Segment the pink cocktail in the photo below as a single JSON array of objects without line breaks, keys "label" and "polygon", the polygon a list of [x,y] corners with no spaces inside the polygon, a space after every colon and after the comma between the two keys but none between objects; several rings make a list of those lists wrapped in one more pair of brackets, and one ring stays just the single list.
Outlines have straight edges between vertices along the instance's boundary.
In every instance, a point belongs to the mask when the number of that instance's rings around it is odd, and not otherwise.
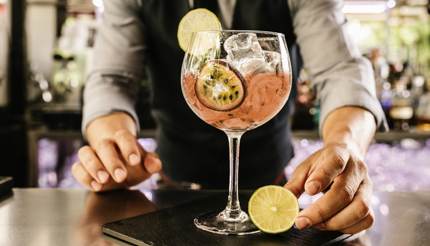
[{"label": "pink cocktail", "polygon": [[275,116],[281,109],[284,105],[290,92],[291,86],[290,78],[288,74],[265,73],[250,75],[245,77],[244,84],[246,92],[242,102],[233,109],[224,111],[217,110],[202,103],[198,96],[195,88],[198,78],[194,75],[190,74],[184,76],[183,87],[183,92],[188,104],[197,115],[205,122],[219,129],[224,130],[247,131],[263,124]]}]

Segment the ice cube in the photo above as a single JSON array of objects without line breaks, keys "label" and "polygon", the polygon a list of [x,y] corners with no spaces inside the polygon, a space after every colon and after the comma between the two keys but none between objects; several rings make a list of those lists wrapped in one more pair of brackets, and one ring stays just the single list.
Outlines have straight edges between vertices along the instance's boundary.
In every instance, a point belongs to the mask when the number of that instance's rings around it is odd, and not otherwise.
[{"label": "ice cube", "polygon": [[239,72],[245,76],[250,74],[261,73],[267,72],[265,73],[275,72],[279,71],[280,61],[281,63],[281,57],[280,53],[272,51],[263,51],[264,58],[245,58],[238,60],[233,61],[232,64],[237,68]]},{"label": "ice cube", "polygon": [[228,58],[232,61],[237,61],[246,58],[264,58],[260,45],[257,38],[257,35],[253,33],[240,33],[230,36],[224,43],[224,48],[228,54]]},{"label": "ice cube", "polygon": [[269,63],[266,62],[264,58],[248,58],[233,62],[233,64],[243,76],[254,74],[256,73],[271,72],[275,72],[275,69],[272,68]]},{"label": "ice cube", "polygon": [[278,71],[281,60],[281,56],[280,53],[273,51],[263,51],[264,55],[265,61],[266,62],[268,66],[270,66],[272,71]]},{"label": "ice cube", "polygon": [[274,51],[279,50],[279,40],[278,38],[268,37],[262,37],[258,38],[258,41],[262,50],[269,51]]},{"label": "ice cube", "polygon": [[266,72],[276,72],[279,64],[281,56],[278,52],[264,50],[264,48],[271,50],[276,50],[276,46],[279,46],[278,40],[273,38],[257,38],[257,35],[253,33],[241,33],[230,36],[224,43],[224,48],[227,53],[227,61],[235,67],[236,67],[241,74],[245,76],[250,74]]}]

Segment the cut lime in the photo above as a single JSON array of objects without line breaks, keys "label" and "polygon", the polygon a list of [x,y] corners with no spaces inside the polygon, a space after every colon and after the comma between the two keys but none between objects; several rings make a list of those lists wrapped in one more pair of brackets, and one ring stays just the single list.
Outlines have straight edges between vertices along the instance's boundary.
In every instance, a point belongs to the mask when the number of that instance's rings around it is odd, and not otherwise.
[{"label": "cut lime", "polygon": [[284,232],[291,228],[294,224],[295,218],[297,217],[299,210],[298,201],[294,194],[281,186],[269,185],[257,189],[250,198],[248,206],[248,211],[251,219],[257,228],[264,232],[274,234]]},{"label": "cut lime", "polygon": [[[217,31],[222,30],[221,24],[216,15],[207,9],[202,8],[198,8],[190,11],[182,18],[179,24],[178,29],[177,35],[178,41],[180,47],[183,51],[187,52],[189,46],[191,41],[192,33],[202,31]],[[195,55],[200,55],[205,54],[206,51],[212,48],[216,48],[216,44],[217,44],[216,40],[218,33],[214,32],[215,33],[209,33],[204,37],[199,40],[198,50],[191,52]]]}]

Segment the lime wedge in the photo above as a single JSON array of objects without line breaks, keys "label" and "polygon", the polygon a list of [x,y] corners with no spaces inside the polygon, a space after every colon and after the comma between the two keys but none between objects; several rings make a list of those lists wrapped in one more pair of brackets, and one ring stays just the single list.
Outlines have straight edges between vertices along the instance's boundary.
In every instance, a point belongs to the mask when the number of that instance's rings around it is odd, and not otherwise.
[{"label": "lime wedge", "polygon": [[[217,31],[222,30],[221,24],[216,15],[207,9],[203,8],[199,8],[190,11],[182,18],[179,24],[178,29],[177,36],[179,45],[181,49],[185,52],[187,52],[191,39],[193,32],[206,31]],[[199,50],[192,53],[199,53],[203,54],[208,50],[214,47],[216,43],[213,39],[217,37],[217,33],[209,34],[208,33],[208,37],[205,37],[198,41],[206,43],[199,43]],[[199,54],[193,54],[196,55],[201,55]]]},{"label": "lime wedge", "polygon": [[295,218],[297,217],[299,210],[298,201],[294,194],[281,186],[269,185],[260,188],[255,191],[249,200],[248,211],[251,219],[257,228],[264,232],[274,234],[284,232],[291,228],[294,224]]}]

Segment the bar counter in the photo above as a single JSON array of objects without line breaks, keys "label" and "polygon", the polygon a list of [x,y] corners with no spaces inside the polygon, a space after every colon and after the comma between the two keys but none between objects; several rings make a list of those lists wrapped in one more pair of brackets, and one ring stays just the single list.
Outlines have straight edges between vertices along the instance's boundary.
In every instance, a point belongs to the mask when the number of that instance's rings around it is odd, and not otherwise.
[{"label": "bar counter", "polygon": [[[222,191],[201,191],[167,190],[142,191],[136,190],[123,190],[99,194],[77,189],[14,189],[12,195],[0,198],[0,245],[14,246],[29,245],[33,246],[70,245],[129,245],[125,243],[103,235],[101,231],[101,225],[105,223],[150,212],[169,207],[217,193]],[[379,192],[374,195],[372,204],[374,208],[376,219],[374,226],[365,233],[348,242],[336,243],[336,245],[389,246],[420,246],[429,245],[430,239],[430,191],[416,191],[412,192]],[[208,242],[208,245],[234,245],[222,241],[218,242]],[[286,241],[284,245],[293,245]],[[254,245],[267,245],[258,243]]]}]

